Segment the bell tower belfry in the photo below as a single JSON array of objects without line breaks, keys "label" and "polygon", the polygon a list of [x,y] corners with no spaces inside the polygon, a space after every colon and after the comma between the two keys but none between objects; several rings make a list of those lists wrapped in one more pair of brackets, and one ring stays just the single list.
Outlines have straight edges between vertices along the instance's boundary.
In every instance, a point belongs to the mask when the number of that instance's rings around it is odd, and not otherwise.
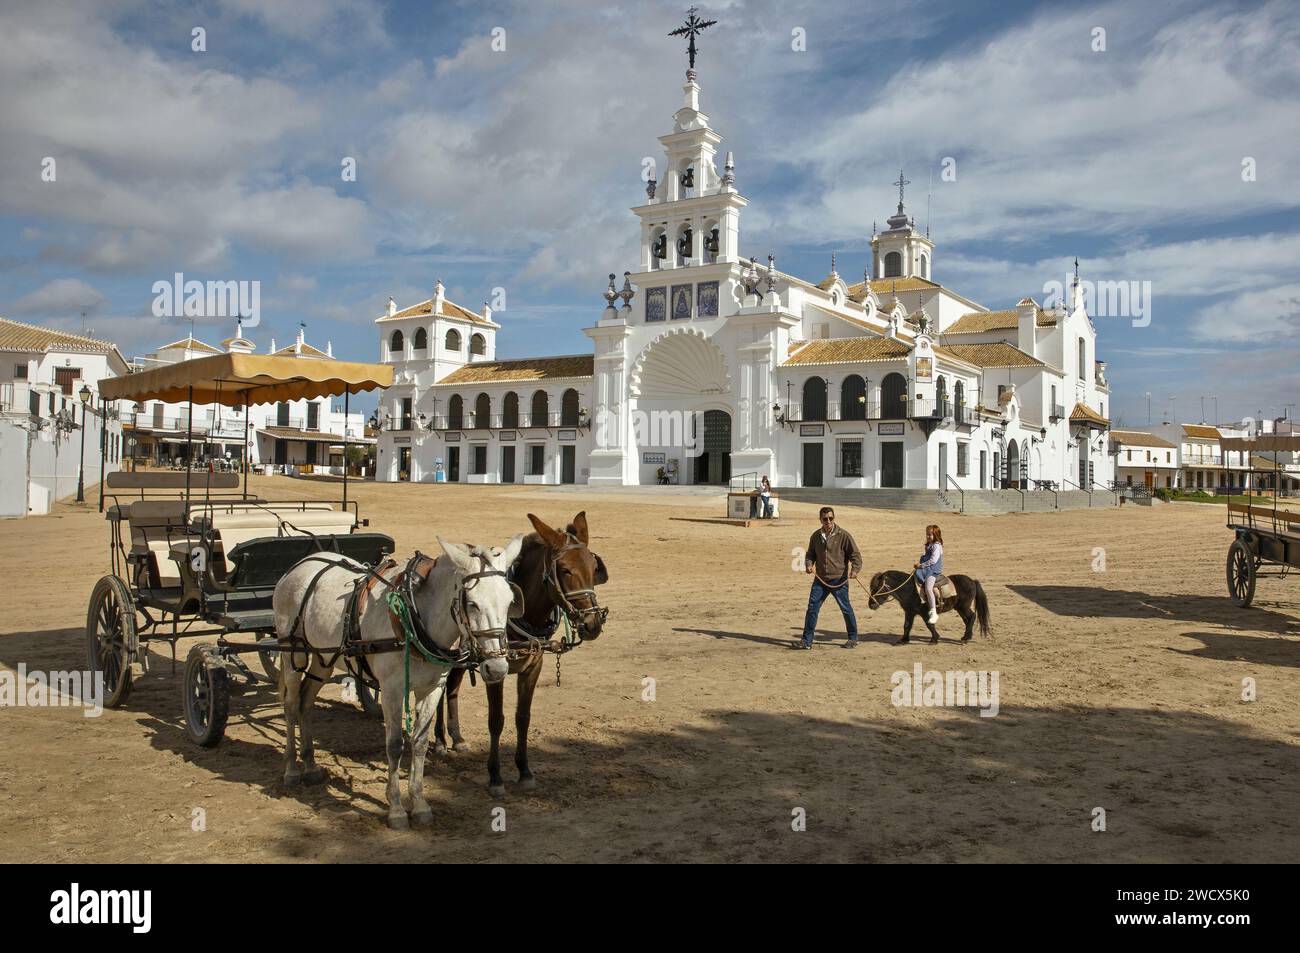
[{"label": "bell tower belfry", "polygon": [[913,220],[904,212],[904,188],[909,183],[900,169],[899,178],[894,184],[899,188],[899,199],[896,213],[887,219],[888,230],[877,234],[874,227],[871,242],[873,254],[873,279],[916,277],[931,281],[931,269],[934,246],[927,235],[923,235]]}]

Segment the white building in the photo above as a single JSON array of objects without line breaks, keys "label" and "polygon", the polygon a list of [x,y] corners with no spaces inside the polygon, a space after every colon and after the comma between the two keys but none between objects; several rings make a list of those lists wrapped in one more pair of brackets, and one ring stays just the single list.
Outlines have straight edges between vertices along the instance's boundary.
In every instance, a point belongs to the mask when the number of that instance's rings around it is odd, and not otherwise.
[{"label": "white building", "polygon": [[611,274],[604,313],[585,332],[593,342],[592,356],[496,361],[496,324],[488,308],[477,314],[445,300],[440,282],[431,300],[380,316],[381,358],[394,364],[397,382],[380,401],[391,422],[379,441],[379,479],[433,479],[439,460],[453,481],[630,484],[656,483],[661,468],[677,460],[679,482],[719,484],[741,474],[770,475],[777,486],[964,488],[1110,485],[1115,469],[1107,438],[1109,388],[1096,353],[1096,333],[1076,284],[1065,307],[1047,309],[1025,297],[1013,309],[990,311],[936,281],[935,245],[905,213],[902,177],[897,211],[871,239],[872,256],[853,285],[835,271],[812,284],[741,254],[741,218],[748,203],[738,190],[730,153],[718,174],[719,137],[700,108],[700,89],[691,70],[672,130],[661,137],[666,173],[637,208],[641,259],[625,273],[621,289]]},{"label": "white building", "polygon": [[[247,416],[248,458],[252,464],[309,469],[315,472],[342,472],[342,438],[346,432],[349,444],[370,445],[375,441],[365,436],[363,415],[357,411],[344,415],[341,400],[322,397],[251,406]],[[187,437],[191,439],[195,459],[227,458],[237,466],[244,457],[246,425],[244,408],[215,405],[195,406],[192,420],[188,405],[154,400],[133,406],[123,417],[134,440],[134,458],[162,467],[186,458]],[[221,342],[221,349],[189,336],[134,361],[131,368],[136,371],[225,352],[249,354],[256,350],[255,343],[243,335],[242,325],[237,325],[234,335]],[[305,329],[300,328],[293,344],[277,349],[272,338],[270,352],[276,356],[313,361],[334,360],[331,343],[323,351],[305,341]]]},{"label": "white building", "polygon": [[[98,393],[100,379],[125,375],[128,364],[113,344],[89,337],[0,318],[0,516],[13,517],[48,512],[55,500],[75,493],[80,475],[87,499],[97,499],[100,474],[117,471],[123,450],[122,428],[114,407],[101,404]],[[84,385],[91,391],[83,407],[80,393]]]},{"label": "white building", "polygon": [[1180,486],[1180,449],[1177,445],[1155,434],[1141,431],[1112,430],[1110,436],[1116,459],[1115,465],[1117,482],[1124,486],[1144,485],[1149,489],[1173,489]]}]

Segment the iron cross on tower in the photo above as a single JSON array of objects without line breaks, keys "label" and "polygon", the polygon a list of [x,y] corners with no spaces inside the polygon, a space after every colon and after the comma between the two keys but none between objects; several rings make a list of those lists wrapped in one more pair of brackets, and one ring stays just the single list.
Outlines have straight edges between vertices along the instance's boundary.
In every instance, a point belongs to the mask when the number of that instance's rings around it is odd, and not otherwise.
[{"label": "iron cross on tower", "polygon": [[903,176],[903,171],[901,170],[897,181],[891,184],[897,185],[899,190],[899,201],[898,210],[900,214],[903,212],[904,204],[904,189],[905,185],[910,184],[910,180],[905,180]]},{"label": "iron cross on tower", "polygon": [[688,10],[685,24],[681,27],[670,32],[669,36],[689,36],[688,53],[690,70],[694,71],[696,52],[695,37],[705,29],[716,24],[717,20],[700,20],[697,15],[697,8],[693,7]]}]

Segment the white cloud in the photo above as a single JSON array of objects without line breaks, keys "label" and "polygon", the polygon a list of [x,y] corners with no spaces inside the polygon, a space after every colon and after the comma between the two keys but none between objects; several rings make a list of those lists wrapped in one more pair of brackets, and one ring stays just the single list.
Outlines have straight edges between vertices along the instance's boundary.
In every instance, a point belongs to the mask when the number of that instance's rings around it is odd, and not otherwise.
[{"label": "white cloud", "polygon": [[54,280],[18,299],[12,306],[12,313],[26,315],[65,315],[75,312],[95,313],[105,302],[105,296],[99,290],[81,280],[72,278],[63,278]]}]

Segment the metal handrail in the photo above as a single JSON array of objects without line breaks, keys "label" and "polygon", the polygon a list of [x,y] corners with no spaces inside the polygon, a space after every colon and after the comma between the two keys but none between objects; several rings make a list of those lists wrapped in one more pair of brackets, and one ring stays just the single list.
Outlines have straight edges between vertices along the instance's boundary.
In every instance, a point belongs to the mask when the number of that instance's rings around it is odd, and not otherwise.
[{"label": "metal handrail", "polygon": [[1026,510],[1026,495],[1024,490],[1018,486],[1009,487],[1004,485],[1002,489],[1013,489],[1020,493],[1022,500],[1022,512]]},{"label": "metal handrail", "polygon": [[[759,476],[758,471],[750,471],[735,475],[729,478],[728,485],[729,491],[734,490],[743,491],[749,489],[757,489]],[[746,478],[753,478],[753,487],[747,485]],[[739,486],[735,485],[737,480],[741,481]]]},{"label": "metal handrail", "polygon": [[965,490],[957,483],[952,475],[945,473],[944,475],[946,483],[951,483],[954,488],[957,489],[960,494],[961,504],[961,512],[965,513]]},{"label": "metal handrail", "polygon": [[1036,481],[1039,485],[1038,488],[1040,492],[1045,490],[1048,492],[1052,492],[1054,496],[1054,508],[1059,510],[1059,492],[1051,486],[1044,486],[1045,483],[1049,483],[1054,481],[1047,481],[1040,479]]},{"label": "metal handrail", "polygon": [[1095,481],[1090,481],[1092,486],[1099,487],[1103,492],[1112,492],[1113,501],[1114,505],[1118,505],[1119,495],[1112,490],[1107,489],[1103,484],[1098,483]]},{"label": "metal handrail", "polygon": [[1087,493],[1089,498],[1089,507],[1092,508],[1092,492],[1090,489],[1086,490],[1082,487],[1063,477],[1062,479],[1062,483],[1070,486],[1076,489]]}]

